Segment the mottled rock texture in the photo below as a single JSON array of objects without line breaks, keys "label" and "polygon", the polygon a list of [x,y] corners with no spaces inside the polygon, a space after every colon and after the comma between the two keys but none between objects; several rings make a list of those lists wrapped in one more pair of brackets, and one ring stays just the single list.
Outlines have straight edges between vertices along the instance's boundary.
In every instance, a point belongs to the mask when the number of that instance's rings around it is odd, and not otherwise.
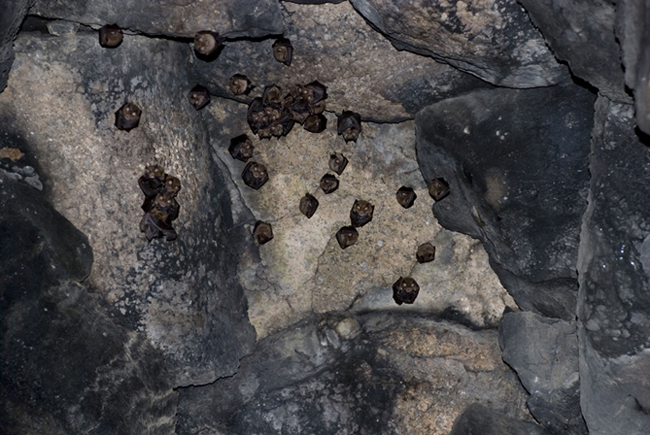
[{"label": "mottled rock texture", "polygon": [[[29,1],[0,2],[0,89],[11,65],[7,88],[0,92],[0,323],[2,329],[0,433],[194,433],[574,434],[650,434],[649,284],[648,139],[648,7],[644,1],[514,0],[337,0],[109,1],[36,0],[14,47],[13,40]],[[268,167],[269,181],[257,191],[246,186],[240,177],[244,166],[227,152],[232,138],[251,131],[245,120],[248,103],[273,82],[283,87],[317,80],[328,87],[326,131],[313,135],[297,124],[285,138],[254,141],[253,159]],[[149,163],[158,163],[182,182],[176,241],[147,240],[139,230],[143,197],[136,181]],[[342,250],[334,234],[350,221],[351,205],[360,198],[374,204],[373,220],[359,229],[358,243]],[[198,59],[190,43],[197,30],[216,30],[227,37],[220,55],[210,62]],[[318,186],[333,151],[350,159],[337,191],[326,195]],[[336,115],[347,109],[361,114],[362,133],[349,143],[336,134]],[[421,290],[413,305],[395,305],[391,286],[400,277],[413,276]],[[139,126],[129,132],[116,130],[114,112],[129,100],[143,110]],[[112,50],[100,48],[96,29],[110,22],[125,29],[124,43]],[[280,35],[290,39],[295,51],[290,67],[274,60],[270,47]],[[197,83],[210,89],[213,102],[197,113],[186,96]],[[227,88],[230,76],[246,74],[255,85],[249,95],[233,96]],[[451,195],[435,203],[427,191],[428,180],[443,176],[451,186]],[[251,234],[257,219],[272,223],[275,239],[259,247]],[[402,209],[394,195],[401,186],[412,187],[418,196],[412,208]],[[415,249],[426,241],[437,246],[435,261],[419,265]],[[308,220],[297,206],[307,192],[320,201],[317,212]]]},{"label": "mottled rock texture", "polygon": [[529,14],[533,22],[544,36],[555,56],[559,59],[567,63],[573,74],[587,82],[608,98],[629,103],[630,97],[625,91],[620,49],[614,32],[616,16],[613,2],[602,0],[586,2],[579,0],[521,0],[520,2]]},{"label": "mottled rock texture", "polygon": [[340,434],[378,433],[383,434],[402,433],[440,435],[449,433],[455,418],[471,403],[489,404],[511,418],[527,419],[521,385],[501,360],[495,331],[472,331],[461,326],[417,316],[375,313],[356,317],[315,316],[291,328],[261,341],[253,354],[244,359],[236,375],[207,386],[183,389],[179,403],[178,434],[195,434],[202,430],[214,433],[243,434],[257,433],[272,434],[335,433]]},{"label": "mottled rock texture", "polygon": [[236,98],[244,103],[261,94],[266,85],[276,84],[286,91],[294,84],[306,84],[316,79],[328,87],[327,110],[340,113],[344,110],[356,111],[365,120],[396,122],[413,117],[416,112],[427,105],[487,85],[476,78],[428,58],[395,49],[388,41],[370,27],[347,1],[337,5],[332,4],[307,6],[285,3],[284,7],[288,13],[284,35],[294,46],[293,59],[290,67],[274,60],[271,46],[275,40],[252,41],[242,40],[227,42],[219,57],[213,62],[196,62],[194,71],[197,81],[208,88],[214,94],[231,98],[235,97],[228,89],[229,78],[235,74],[245,74],[257,88],[246,98]]},{"label": "mottled rock texture", "polygon": [[[335,131],[336,118],[328,114],[328,129],[320,134],[309,133],[297,125],[285,138],[265,140],[252,139],[255,147],[254,159],[268,167],[269,181],[260,190],[254,190],[246,186],[241,177],[245,163],[232,158],[228,150],[231,138],[251,132],[245,121],[246,107],[238,103],[222,101],[213,103],[205,116],[213,149],[235,183],[228,185],[235,210],[250,210],[254,219],[245,214],[235,222],[248,225],[249,232],[257,219],[272,223],[275,239],[259,248],[259,258],[254,254],[243,256],[237,274],[248,295],[250,320],[261,338],[315,312],[384,310],[419,311],[454,317],[476,327],[496,326],[505,306],[516,307],[489,266],[487,255],[478,242],[467,236],[442,229],[431,216],[432,199],[428,195],[415,158],[414,123],[388,124],[363,123],[363,132],[356,142],[347,143]],[[334,236],[341,226],[350,225],[350,210],[356,199],[369,200],[375,207],[372,221],[359,230],[359,242],[342,251]],[[413,276],[420,282],[421,291],[414,305],[398,307],[392,299],[392,284],[401,276]],[[350,160],[345,170],[339,177],[341,187],[333,193],[325,195],[318,184],[321,177],[330,171],[328,161],[332,152],[341,152]],[[395,193],[402,184],[414,187],[418,196],[414,206],[406,210],[396,202]],[[420,265],[415,257],[418,246],[429,240],[437,246],[438,257],[434,262]],[[311,220],[301,214],[298,207],[300,198],[308,192],[315,196],[320,204]]]},{"label": "mottled rock texture", "polygon": [[[221,175],[210,157],[205,130],[195,109],[188,103],[187,94],[194,84],[189,77],[189,62],[193,55],[187,45],[165,40],[126,35],[122,44],[111,50],[100,48],[96,32],[82,32],[61,37],[27,33],[16,41],[17,57],[7,88],[0,96],[0,148],[13,145],[14,137],[25,138],[37,159],[48,194],[55,208],[87,235],[96,259],[88,280],[94,291],[102,293],[112,313],[128,328],[144,332],[150,341],[166,355],[174,385],[204,383],[235,372],[240,357],[248,352],[254,341],[254,332],[246,317],[246,300],[236,278],[237,254],[250,241],[242,228],[233,228],[228,194],[221,189]],[[179,219],[173,223],[180,236],[174,243],[156,239],[149,244],[139,230],[144,196],[136,183],[145,165],[154,162],[163,165],[167,172],[178,177],[183,185],[178,200],[181,206]],[[143,111],[139,127],[127,133],[116,129],[114,112],[127,100],[136,103]]]},{"label": "mottled rock texture", "polygon": [[650,302],[647,295],[650,288],[648,273],[650,269],[650,223],[647,216],[646,199],[650,193],[650,186],[647,181],[650,176],[648,137],[636,133],[633,106],[612,102],[601,96],[597,102],[590,165],[591,175],[589,205],[585,215],[582,229],[578,267],[580,279],[580,299],[578,303],[580,356],[581,398],[582,411],[591,434],[649,433],[650,429],[650,417],[647,411],[650,400],[650,387],[644,374],[650,366],[649,344],[647,331],[650,326]]},{"label": "mottled rock texture", "polygon": [[643,0],[620,0],[616,6],[617,20],[616,33],[621,49],[621,56],[625,72],[625,84],[633,91],[636,111],[636,122],[639,128],[647,134],[650,134],[650,93],[648,89],[650,82],[650,54],[648,54],[647,46],[650,36],[650,6]]},{"label": "mottled rock texture", "polygon": [[0,10],[2,10],[0,17],[0,93],[6,87],[8,75],[14,59],[13,42],[30,5],[33,3],[33,0],[2,0],[0,3]]},{"label": "mottled rock texture", "polygon": [[230,1],[190,0],[119,0],[108,2],[61,0],[36,0],[29,13],[47,18],[55,18],[75,21],[96,28],[106,24],[115,24],[130,31],[155,35],[162,35],[193,38],[197,31],[211,30],[230,37],[261,37],[272,34],[278,34],[283,32],[282,16],[278,1],[274,0],[234,0]]},{"label": "mottled rock texture", "polygon": [[531,414],[552,434],[588,434],[580,409],[580,393],[577,332],[575,323],[546,318],[530,312],[512,312],[504,315],[499,325],[499,339],[503,354],[503,360],[515,369],[522,383],[530,395],[527,402]]},{"label": "mottled rock texture", "polygon": [[571,85],[531,90],[483,90],[435,104],[421,111],[416,118],[417,152],[421,170],[426,180],[442,177],[451,185],[451,194],[433,205],[434,214],[444,227],[472,235],[483,242],[495,271],[521,308],[548,316],[574,320],[577,291],[577,278],[575,270],[582,214],[585,210],[589,176],[588,158],[594,96],[583,88]]},{"label": "mottled rock texture", "polygon": [[282,0],[282,1],[301,4],[318,4],[331,3],[335,3],[337,4],[342,2],[346,0]]},{"label": "mottled rock texture", "polygon": [[489,435],[549,435],[551,434],[535,424],[514,419],[492,410],[480,404],[473,404],[466,409],[458,418],[454,424],[453,429],[449,435],[472,435],[476,434]]},{"label": "mottled rock texture", "polygon": [[534,27],[526,13],[517,2],[506,0],[473,0],[453,2],[434,0],[350,0],[357,10],[398,48],[433,57],[496,85],[524,88],[552,85],[568,78],[566,67],[559,64],[545,44],[544,39]]},{"label": "mottled rock texture", "polygon": [[0,334],[3,338],[0,354],[0,391],[2,432],[7,434],[138,433],[174,433],[177,395],[172,389],[162,353],[151,345],[144,334],[128,330],[105,313],[101,299],[90,294],[88,286],[80,283],[90,273],[93,257],[88,239],[50,205],[44,195],[28,184],[0,173],[0,255],[3,260],[0,264]]}]

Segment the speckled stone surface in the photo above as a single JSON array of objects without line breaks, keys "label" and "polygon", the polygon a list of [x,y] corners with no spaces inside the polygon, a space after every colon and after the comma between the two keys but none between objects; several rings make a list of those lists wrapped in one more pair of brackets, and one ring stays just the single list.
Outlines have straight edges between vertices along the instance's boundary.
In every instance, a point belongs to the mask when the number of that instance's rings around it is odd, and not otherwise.
[{"label": "speckled stone surface", "polygon": [[189,37],[193,38],[196,32],[203,30],[210,30],[233,37],[261,37],[271,34],[283,33],[283,26],[279,3],[274,0],[239,0],[229,1],[221,0],[216,2],[208,0],[165,0],[159,1],[119,0],[107,3],[99,2],[79,2],[72,0],[36,0],[30,14],[38,15],[43,17],[65,19],[98,28],[106,24],[115,24],[130,31],[158,35]]},{"label": "speckled stone surface", "polygon": [[[9,85],[0,96],[0,148],[23,147],[22,151],[32,158],[54,207],[88,237],[95,259],[88,281],[95,291],[103,295],[115,319],[130,329],[144,332],[152,343],[166,354],[174,385],[182,385],[207,382],[235,371],[240,357],[247,353],[254,341],[254,333],[246,317],[246,301],[241,287],[234,277],[237,265],[235,251],[225,248],[240,238],[232,227],[227,193],[220,191],[219,172],[211,159],[200,117],[186,98],[193,85],[188,76],[189,62],[193,55],[185,44],[126,35],[119,48],[111,50],[100,48],[95,32],[81,32],[60,37],[28,33],[16,41],[17,58],[10,76]],[[178,200],[181,206],[179,219],[173,223],[180,238],[173,243],[155,238],[150,244],[139,230],[144,196],[136,183],[146,165],[155,162],[163,165],[168,173],[178,177],[183,185]],[[143,111],[139,127],[128,132],[116,130],[114,112],[126,101],[135,102]],[[165,67],[171,64],[180,66],[172,71]]]},{"label": "speckled stone surface", "polygon": [[350,0],[354,7],[398,48],[433,57],[477,76],[490,83],[501,86],[526,88],[551,85],[569,79],[567,67],[559,64],[547,46],[542,36],[533,25],[523,8],[516,2],[508,0],[471,0],[454,2],[434,0],[405,0],[397,2],[390,0]]},{"label": "speckled stone surface", "polygon": [[373,433],[380,434],[447,435],[461,412],[470,404],[481,404],[506,417],[524,420],[534,427],[525,408],[525,393],[517,378],[502,360],[495,330],[473,331],[463,326],[413,314],[369,313],[357,316],[335,315],[317,315],[262,340],[251,356],[243,360],[239,372],[231,378],[220,380],[211,385],[184,389],[179,398],[178,434],[208,433],[231,434],[286,434],[325,433],[348,434]]},{"label": "speckled stone surface", "polygon": [[[272,223],[275,239],[259,248],[260,260],[253,255],[244,256],[239,265],[238,277],[249,298],[249,315],[260,339],[314,312],[382,310],[411,311],[454,314],[477,326],[495,326],[506,305],[516,307],[489,266],[487,256],[480,244],[467,236],[445,230],[437,223],[431,212],[432,200],[421,177],[415,157],[414,123],[386,124],[364,123],[359,141],[346,143],[335,131],[336,118],[328,114],[328,128],[321,134],[308,133],[297,124],[287,137],[267,140],[253,138],[255,153],[252,159],[266,165],[270,181],[257,191],[244,185],[240,175],[245,165],[228,154],[229,139],[244,133],[252,135],[245,121],[246,107],[234,102],[223,101],[210,106],[210,138],[215,153],[227,168],[234,183],[229,187],[233,204],[241,201],[241,208],[252,213],[256,219],[240,219],[250,230],[257,219]],[[359,229],[359,241],[343,251],[334,237],[339,228],[350,224],[350,210],[356,199],[365,199],[375,206],[372,222]],[[319,179],[329,171],[328,162],[331,152],[342,152],[350,161],[340,177],[340,188],[327,196],[318,187]],[[392,285],[399,276],[415,276],[423,290],[413,306],[397,306],[392,298]],[[430,241],[436,245],[438,260],[420,266],[415,257],[418,245]],[[404,210],[396,201],[395,194],[401,185],[413,186],[418,196],[413,207]],[[321,205],[309,220],[298,211],[299,200],[307,191],[315,196]]]},{"label": "speckled stone surface", "polygon": [[[286,89],[297,83],[306,84],[316,79],[328,87],[328,109],[340,114],[344,110],[351,110],[360,114],[364,120],[395,122],[410,118],[422,107],[445,98],[488,86],[485,82],[432,59],[396,49],[361,17],[347,1],[339,4],[307,5],[284,3],[286,30],[283,35],[290,40],[294,48],[292,64],[289,68],[273,59],[271,47],[275,39],[256,41],[228,41],[219,57],[212,62],[195,62],[194,67],[195,78],[213,93],[246,102],[261,93],[264,87],[274,83]],[[257,87],[248,98],[234,96],[228,89],[229,78],[235,74],[245,74]]]}]

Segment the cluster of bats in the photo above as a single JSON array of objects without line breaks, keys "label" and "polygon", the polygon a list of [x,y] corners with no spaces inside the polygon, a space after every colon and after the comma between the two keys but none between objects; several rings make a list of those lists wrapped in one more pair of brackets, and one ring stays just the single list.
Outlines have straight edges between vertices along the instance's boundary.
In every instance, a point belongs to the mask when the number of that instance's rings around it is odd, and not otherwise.
[{"label": "cluster of bats", "polygon": [[[317,81],[304,85],[296,84],[286,93],[276,84],[265,87],[262,96],[254,98],[248,107],[247,120],[252,132],[261,139],[286,136],[297,123],[309,132],[320,133],[326,129],[327,120],[323,114],[327,97],[327,87]],[[175,198],[180,190],[180,182],[177,178],[164,173],[163,168],[157,165],[148,165],[138,182],[146,198],[142,206],[145,213],[139,226],[149,241],[157,237],[165,236],[166,240],[174,240],[177,234],[170,224],[178,215],[180,207]],[[228,150],[233,158],[247,163],[241,175],[245,184],[255,190],[259,189],[269,180],[268,171],[263,164],[250,160],[255,151],[252,141],[245,133],[232,139]],[[356,200],[350,211],[350,225],[340,228],[335,236],[340,248],[345,249],[355,244],[359,237],[358,229],[371,221],[374,213],[374,205],[364,200]],[[194,40],[194,49],[198,59],[210,61],[216,58],[223,47],[224,40],[218,33],[205,30],[196,33]],[[360,114],[344,110],[337,120],[337,133],[346,141],[356,141],[362,130]],[[412,277],[400,277],[393,285],[393,298],[398,305],[414,303],[419,291],[419,285]],[[126,102],[115,114],[115,125],[118,129],[128,131],[138,126],[141,111],[134,103]],[[123,36],[121,30],[115,25],[106,25],[99,30],[100,46],[113,49],[121,44]],[[293,55],[293,47],[289,39],[281,37],[272,46],[274,59],[290,67]],[[196,85],[188,95],[189,102],[196,110],[200,110],[210,102],[210,94],[204,86]],[[247,95],[252,88],[250,80],[245,75],[235,74],[229,79],[229,90],[236,95]],[[261,246],[274,238],[272,224],[257,220],[252,235]],[[428,189],[432,198],[438,202],[450,193],[449,184],[442,177],[429,181]],[[299,201],[299,211],[309,219],[314,215],[319,205],[318,199],[307,192]],[[401,186],[396,193],[396,201],[406,209],[412,207],[417,197],[412,187]],[[434,261],[436,248],[428,242],[418,246],[416,258],[419,263]],[[342,153],[332,153],[329,159],[329,168],[340,176],[348,164],[348,160]],[[326,195],[338,190],[339,182],[335,175],[327,173],[320,179],[319,186]]]}]

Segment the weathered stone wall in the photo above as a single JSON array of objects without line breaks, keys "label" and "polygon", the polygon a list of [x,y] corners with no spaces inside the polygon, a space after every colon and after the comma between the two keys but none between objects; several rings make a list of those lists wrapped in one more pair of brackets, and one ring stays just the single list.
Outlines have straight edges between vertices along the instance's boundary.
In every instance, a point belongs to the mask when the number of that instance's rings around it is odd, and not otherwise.
[{"label": "weathered stone wall", "polygon": [[[496,434],[645,434],[649,432],[647,260],[648,135],[648,8],[643,1],[515,0],[358,0],[134,1],[92,2],[37,0],[0,3],[0,218],[1,419],[5,433],[323,434],[327,433]],[[298,124],[283,138],[257,139],[246,121],[248,105],[272,83],[287,90],[317,80],[327,87],[325,131],[311,134]],[[144,197],[136,181],[150,162],[182,180],[176,241],[147,240],[139,227]],[[230,139],[245,133],[252,137],[253,160],[266,165],[270,180],[256,191],[241,180],[245,163],[230,156]],[[374,218],[359,230],[359,242],[342,250],[334,234],[350,221],[350,208],[360,198],[374,204]],[[214,60],[199,59],[191,46],[198,30],[218,31],[226,41]],[[318,186],[334,151],[350,159],[336,191],[326,195]],[[337,116],[347,109],[360,114],[362,131],[356,141],[345,142],[336,130]],[[129,132],[115,129],[115,111],[129,100],[143,110],[139,126]],[[396,305],[392,283],[410,275],[421,287],[413,304]],[[123,44],[110,50],[99,46],[97,28],[114,22],[125,31]],[[290,66],[274,60],[271,46],[280,35],[290,39],[294,50]],[[197,83],[207,88],[213,101],[197,112],[187,94]],[[259,246],[251,234],[257,219],[273,224],[274,239]],[[252,80],[252,92],[236,96],[229,90],[229,78],[238,72]],[[450,196],[434,202],[426,183],[442,176],[451,186]],[[418,264],[415,251],[425,241],[437,246],[434,262]],[[394,194],[405,185],[418,195],[412,208],[401,208]],[[309,220],[297,206],[307,192],[320,202]]]}]

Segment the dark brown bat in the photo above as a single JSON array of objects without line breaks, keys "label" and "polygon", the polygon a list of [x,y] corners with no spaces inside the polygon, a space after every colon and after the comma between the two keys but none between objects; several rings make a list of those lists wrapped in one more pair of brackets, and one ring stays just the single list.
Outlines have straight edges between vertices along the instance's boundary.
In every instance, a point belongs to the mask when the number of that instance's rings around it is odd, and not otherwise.
[{"label": "dark brown bat", "polygon": [[428,242],[426,242],[418,247],[416,255],[416,258],[419,263],[425,263],[433,261],[435,258],[435,246]]},{"label": "dark brown bat", "polygon": [[448,183],[442,178],[435,178],[430,181],[428,185],[429,194],[435,201],[439,201],[449,195],[450,191],[450,187]]},{"label": "dark brown bat", "polygon": [[232,139],[230,143],[229,151],[232,157],[241,161],[246,162],[253,156],[254,147],[250,138],[245,134],[243,134]]},{"label": "dark brown bat", "polygon": [[413,304],[418,295],[420,289],[418,284],[413,278],[409,277],[400,277],[393,285],[393,298],[398,305],[402,305],[402,303]]},{"label": "dark brown bat", "polygon": [[413,189],[409,187],[401,186],[396,193],[396,197],[397,201],[403,208],[407,209],[413,206],[417,196]]},{"label": "dark brown bat", "polygon": [[122,43],[123,39],[123,33],[120,28],[116,25],[103,25],[99,30],[99,43],[101,47],[108,48],[116,48]]},{"label": "dark brown bat", "polygon": [[149,198],[155,197],[159,192],[163,185],[163,181],[165,178],[164,169],[160,166],[156,164],[145,166],[145,173],[138,179],[138,183],[145,196]]},{"label": "dark brown bat", "polygon": [[254,134],[258,134],[259,130],[263,128],[269,124],[268,119],[265,112],[265,108],[261,98],[257,97],[252,100],[249,106],[247,114],[247,121],[253,133]]},{"label": "dark brown bat", "polygon": [[272,136],[278,137],[286,135],[290,132],[294,125],[294,121],[293,117],[290,112],[287,108],[283,108],[278,119],[273,121],[270,126],[270,131]]},{"label": "dark brown bat", "polygon": [[152,208],[148,211],[156,218],[168,224],[177,219],[179,213],[180,207],[174,196],[168,193],[159,193],[154,199],[152,203]]},{"label": "dark brown bat", "polygon": [[172,197],[176,197],[181,189],[181,184],[180,180],[176,177],[172,176],[168,174],[165,174],[164,181],[164,192],[161,193],[169,193]]},{"label": "dark brown bat", "polygon": [[210,102],[211,98],[209,93],[207,89],[201,85],[197,85],[192,88],[188,95],[189,103],[197,110],[199,110],[206,106]]},{"label": "dark brown bat", "polygon": [[372,219],[374,210],[374,206],[367,201],[363,200],[356,200],[350,212],[351,223],[353,227],[361,227],[369,223]]},{"label": "dark brown bat", "polygon": [[273,55],[276,60],[288,66],[290,66],[292,59],[293,49],[292,45],[288,38],[281,37],[274,42],[272,46],[273,50]]},{"label": "dark brown bat", "polygon": [[322,100],[317,103],[314,103],[309,106],[310,110],[311,115],[317,115],[323,113],[326,107],[326,104],[324,100]]},{"label": "dark brown bat", "polygon": [[302,125],[309,116],[310,116],[311,112],[310,106],[306,101],[302,100],[292,100],[290,104],[286,104],[289,108],[294,120]]},{"label": "dark brown bat", "polygon": [[253,162],[249,162],[244,169],[242,173],[242,178],[245,184],[250,187],[256,190],[260,188],[267,182],[269,178],[268,173],[265,166],[259,163]]},{"label": "dark brown bat", "polygon": [[247,95],[250,91],[252,89],[250,80],[246,76],[239,74],[234,74],[229,80],[229,88],[231,92],[235,95]]},{"label": "dark brown bat", "polygon": [[212,60],[217,56],[222,46],[224,39],[219,37],[219,33],[211,31],[205,30],[196,33],[194,40],[194,48],[198,58],[205,60]]},{"label": "dark brown bat", "polygon": [[119,130],[123,130],[128,132],[133,129],[138,127],[142,111],[135,104],[127,102],[116,111],[115,116],[115,125]]},{"label": "dark brown bat", "polygon": [[274,235],[273,233],[271,224],[261,221],[257,221],[254,228],[253,233],[254,237],[258,244],[262,245],[268,242],[273,239]]},{"label": "dark brown bat", "polygon": [[313,133],[320,133],[326,129],[327,121],[324,115],[321,114],[317,115],[310,115],[305,121],[303,127],[306,130]]},{"label": "dark brown bat", "polygon": [[319,204],[318,200],[312,195],[307,192],[301,199],[299,204],[299,208],[300,212],[308,218],[311,218],[317,209]]},{"label": "dark brown bat", "polygon": [[339,175],[341,175],[348,163],[348,159],[344,155],[340,153],[335,153],[330,155],[329,164],[330,169]]},{"label": "dark brown bat", "polygon": [[181,184],[179,179],[173,176],[164,173],[164,169],[160,165],[154,164],[145,166],[145,174],[138,179],[139,185],[145,195],[145,199],[142,208],[145,212],[140,224],[140,228],[150,242],[153,238],[165,236],[166,240],[170,241],[177,238],[177,234],[171,225],[172,221],[178,218],[180,207],[175,198],[181,189]]},{"label": "dark brown bat", "polygon": [[177,233],[170,225],[153,216],[151,212],[146,212],[143,217],[140,223],[140,231],[145,233],[147,240],[150,241],[154,238],[162,237],[164,235],[167,241],[171,241],[177,239]]},{"label": "dark brown bat", "polygon": [[336,238],[338,243],[343,250],[350,246],[354,245],[357,241],[359,236],[358,232],[355,227],[349,226],[345,226],[341,228],[336,234]]},{"label": "dark brown bat", "polygon": [[282,88],[274,84],[269,86],[266,86],[263,92],[262,101],[265,106],[271,104],[275,104],[280,105],[283,101],[282,92]]},{"label": "dark brown bat", "polygon": [[362,129],[361,124],[361,119],[359,114],[354,112],[349,111],[345,111],[338,117],[337,124],[337,133],[343,137],[347,141],[356,141]]},{"label": "dark brown bat", "polygon": [[315,104],[327,98],[327,87],[319,82],[318,81],[314,81],[303,87],[306,91],[305,98],[309,104]]},{"label": "dark brown bat", "polygon": [[320,188],[322,189],[325,194],[331,193],[337,190],[339,186],[339,181],[334,175],[330,174],[325,174],[321,179],[319,183]]}]

